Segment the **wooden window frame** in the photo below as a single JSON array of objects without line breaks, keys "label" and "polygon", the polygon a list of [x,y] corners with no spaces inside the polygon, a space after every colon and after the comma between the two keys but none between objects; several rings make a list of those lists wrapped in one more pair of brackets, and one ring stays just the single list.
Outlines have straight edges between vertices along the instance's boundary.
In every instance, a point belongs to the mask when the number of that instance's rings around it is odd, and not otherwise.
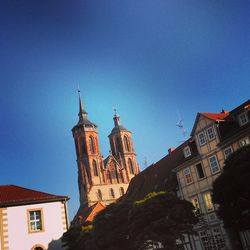
[{"label": "wooden window frame", "polygon": [[[44,218],[43,208],[34,208],[32,209],[28,209],[27,211],[27,215],[28,229],[28,233],[31,234],[36,233],[40,233],[45,231]],[[41,217],[40,219],[41,227],[43,229],[39,230],[32,230],[31,227],[30,213],[33,212],[37,212],[35,211],[40,211],[40,217]]]}]

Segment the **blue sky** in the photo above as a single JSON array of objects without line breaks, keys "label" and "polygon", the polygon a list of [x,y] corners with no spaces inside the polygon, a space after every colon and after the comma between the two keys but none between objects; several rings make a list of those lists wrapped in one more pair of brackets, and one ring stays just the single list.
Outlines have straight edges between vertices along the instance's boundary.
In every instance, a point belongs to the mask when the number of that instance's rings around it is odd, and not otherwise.
[{"label": "blue sky", "polygon": [[69,206],[71,219],[78,207],[77,165],[71,129],[77,122],[78,105],[77,88],[79,83],[89,119],[99,125],[99,137],[102,154],[106,156],[109,150],[108,135],[113,127],[113,108],[117,107],[124,126],[132,131],[139,164],[143,169],[145,156],[149,165],[165,156],[169,147],[176,146],[184,139],[176,124],[179,115],[183,118],[185,126],[190,134],[197,111],[219,112],[222,108],[229,110],[249,99],[250,87],[250,1],[210,0],[182,0],[150,0],[127,1],[107,0],[103,1],[83,0],[68,1],[64,0],[24,1],[13,0],[0,2],[0,74],[1,78],[0,107],[0,154],[0,184],[15,184],[47,192],[71,196]]}]

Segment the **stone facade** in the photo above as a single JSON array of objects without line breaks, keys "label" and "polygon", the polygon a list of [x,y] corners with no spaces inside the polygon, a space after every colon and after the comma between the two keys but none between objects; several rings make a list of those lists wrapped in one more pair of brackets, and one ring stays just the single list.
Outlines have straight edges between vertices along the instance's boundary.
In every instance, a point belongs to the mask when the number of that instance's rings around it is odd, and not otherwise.
[{"label": "stone facade", "polygon": [[139,173],[139,167],[137,163],[136,156],[133,145],[132,136],[131,132],[121,125],[119,115],[115,112],[114,119],[114,127],[109,135],[110,147],[110,155],[104,159],[100,151],[97,125],[88,120],[87,112],[85,110],[81,99],[79,95],[79,122],[73,127],[72,131],[75,143],[78,171],[78,182],[80,197],[80,208],[78,214],[85,207],[89,207],[99,202],[101,202],[106,205],[114,202],[125,193],[131,179]]}]

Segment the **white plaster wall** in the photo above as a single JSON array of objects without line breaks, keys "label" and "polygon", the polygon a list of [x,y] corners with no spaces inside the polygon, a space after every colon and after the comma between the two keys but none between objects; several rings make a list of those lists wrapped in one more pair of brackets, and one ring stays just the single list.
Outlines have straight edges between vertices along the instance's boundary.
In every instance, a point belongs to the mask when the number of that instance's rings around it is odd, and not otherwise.
[{"label": "white plaster wall", "polygon": [[[53,240],[57,240],[62,236],[63,232],[63,228],[61,202],[52,202],[48,203],[43,203],[32,205],[27,205],[7,208],[8,224],[8,230],[9,250],[30,250],[34,245],[39,244],[43,245],[47,249],[49,243]],[[43,220],[44,232],[28,233],[28,226],[27,209],[39,209],[41,208],[43,209]]]}]

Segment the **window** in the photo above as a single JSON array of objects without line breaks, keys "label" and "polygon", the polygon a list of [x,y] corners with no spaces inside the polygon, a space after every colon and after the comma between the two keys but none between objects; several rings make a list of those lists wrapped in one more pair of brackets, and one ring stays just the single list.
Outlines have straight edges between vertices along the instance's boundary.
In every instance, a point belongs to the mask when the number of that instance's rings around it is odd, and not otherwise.
[{"label": "window", "polygon": [[124,140],[125,148],[126,151],[130,151],[130,147],[128,137],[126,136],[124,136]]},{"label": "window", "polygon": [[246,113],[241,113],[243,114],[240,114],[238,118],[239,118],[239,122],[240,126],[242,126],[246,124],[247,122],[248,124],[248,118]]},{"label": "window", "polygon": [[94,159],[92,165],[93,163],[93,170],[94,176],[98,176],[98,169],[97,164],[95,160]]},{"label": "window", "polygon": [[208,212],[213,210],[214,209],[211,196],[210,192],[206,192],[208,193],[204,193],[203,196],[204,201],[206,208]]},{"label": "window", "polygon": [[37,244],[30,249],[32,250],[45,250],[45,247],[39,244]]},{"label": "window", "polygon": [[191,155],[191,151],[189,146],[187,146],[183,149],[184,157],[186,158],[190,156]]},{"label": "window", "polygon": [[190,170],[191,169],[187,168],[183,170],[184,177],[187,185],[188,184],[189,184],[193,182]]},{"label": "window", "polygon": [[78,143],[77,139],[73,140],[75,141],[75,145],[76,153],[77,157],[79,157],[79,152]]},{"label": "window", "polygon": [[102,200],[102,193],[100,189],[98,189],[97,194],[97,198],[98,200]]},{"label": "window", "polygon": [[110,171],[107,171],[107,181],[110,183],[112,183],[112,180]]},{"label": "window", "polygon": [[132,161],[129,157],[128,162],[130,174],[134,174],[134,170]]},{"label": "window", "polygon": [[217,160],[216,156],[213,156],[209,158],[209,162],[211,171],[212,173],[216,173],[220,171],[219,165]]},{"label": "window", "polygon": [[205,176],[202,165],[200,164],[202,163],[200,163],[196,165],[197,175],[198,173],[198,178],[201,179],[205,177]]},{"label": "window", "polygon": [[125,193],[124,188],[122,187],[120,187],[120,194],[122,197]]},{"label": "window", "polygon": [[199,209],[200,208],[199,204],[198,197],[193,197],[191,200],[191,202],[196,209]]},{"label": "window", "polygon": [[233,154],[231,153],[233,152],[231,147],[228,148],[227,147],[224,151],[224,154],[226,160],[229,156],[229,155]]},{"label": "window", "polygon": [[242,147],[249,144],[250,142],[248,137],[245,138],[239,141],[240,147]]},{"label": "window", "polygon": [[213,229],[206,230],[199,232],[199,233],[203,247],[204,250],[225,250],[226,248],[225,241],[222,236],[220,228],[211,228]]},{"label": "window", "polygon": [[82,138],[81,141],[81,153],[82,155],[87,154],[86,145],[84,138]]},{"label": "window", "polygon": [[119,137],[117,137],[116,140],[116,146],[118,153],[117,151],[117,155],[119,152],[122,152],[121,147],[121,143]]},{"label": "window", "polygon": [[215,135],[213,127],[209,127],[207,130],[208,141],[209,140],[211,140],[215,138]]},{"label": "window", "polygon": [[95,149],[94,140],[92,136],[90,136],[89,139],[89,143],[90,151],[91,153],[95,153]]},{"label": "window", "polygon": [[109,192],[110,190],[110,196],[111,198],[115,198],[115,196],[113,188],[110,188]]},{"label": "window", "polygon": [[43,225],[42,214],[42,209],[38,209],[34,210],[28,210],[28,221],[29,229],[29,233],[40,232],[44,231]]},{"label": "window", "polygon": [[205,144],[206,142],[206,140],[204,132],[200,132],[198,135],[199,143],[201,146]]}]

